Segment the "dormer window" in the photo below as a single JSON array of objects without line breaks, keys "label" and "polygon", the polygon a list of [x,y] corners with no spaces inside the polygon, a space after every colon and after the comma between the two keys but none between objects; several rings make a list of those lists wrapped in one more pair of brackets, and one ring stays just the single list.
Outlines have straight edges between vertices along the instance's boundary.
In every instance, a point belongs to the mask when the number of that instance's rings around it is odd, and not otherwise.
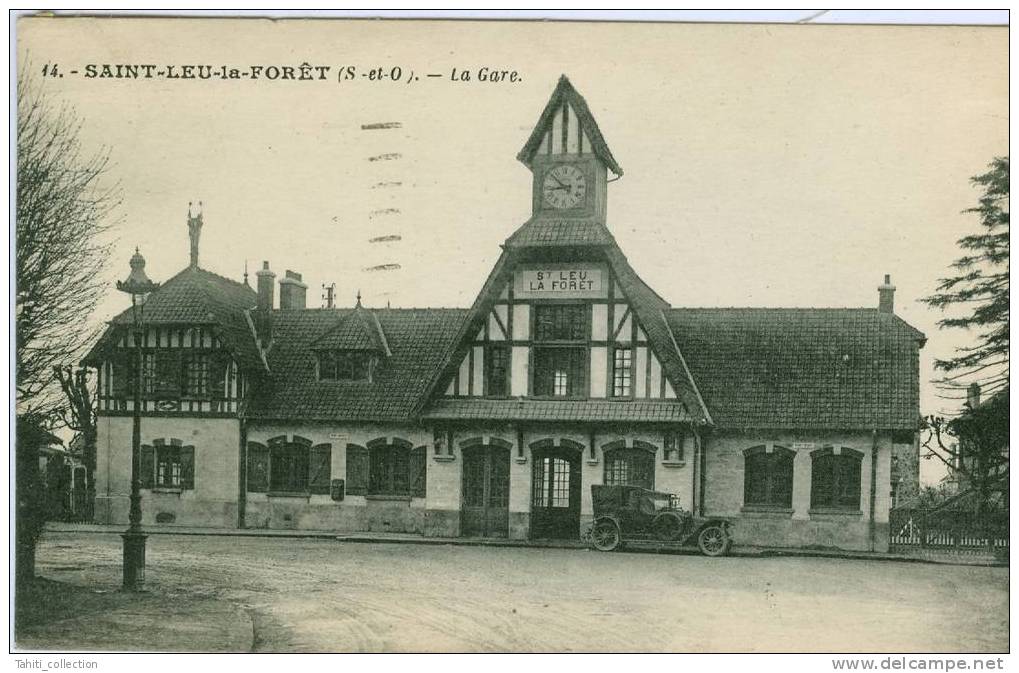
[{"label": "dormer window", "polygon": [[317,358],[318,381],[372,381],[379,363],[391,353],[379,319],[371,312],[359,304],[352,311],[341,316],[335,324],[312,342],[311,347]]},{"label": "dormer window", "polygon": [[319,381],[370,381],[373,369],[376,363],[376,358],[372,353],[364,351],[319,351],[318,356],[318,363]]}]

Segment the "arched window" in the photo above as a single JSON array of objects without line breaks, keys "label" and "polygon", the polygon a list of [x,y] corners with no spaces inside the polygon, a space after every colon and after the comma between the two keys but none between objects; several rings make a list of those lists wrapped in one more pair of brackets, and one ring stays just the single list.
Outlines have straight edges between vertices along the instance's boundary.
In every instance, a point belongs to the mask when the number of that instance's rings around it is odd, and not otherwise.
[{"label": "arched window", "polygon": [[744,451],[745,460],[744,473],[744,505],[754,507],[792,508],[793,467],[795,453],[787,448],[776,446],[769,452],[765,446],[757,446]]},{"label": "arched window", "polygon": [[615,448],[606,448],[612,445],[603,446],[604,457],[604,485],[625,485],[638,486],[653,490],[654,486],[655,452],[646,448],[626,448],[622,446]]},{"label": "arched window", "polygon": [[249,441],[247,448],[247,490],[251,492],[328,494],[330,489],[332,445],[327,443],[312,445],[311,440],[295,435],[289,439],[285,436],[274,437],[264,444]]},{"label": "arched window", "polygon": [[862,453],[846,447],[826,447],[812,452],[811,509],[831,509],[860,511]]},{"label": "arched window", "polygon": [[[426,491],[426,448],[422,446],[416,448],[408,441],[395,437],[388,443],[384,437],[367,443],[368,459],[368,472],[367,495],[387,495],[425,497]],[[351,475],[351,463],[348,456],[348,479]],[[355,483],[355,490],[350,493],[364,492]]]}]

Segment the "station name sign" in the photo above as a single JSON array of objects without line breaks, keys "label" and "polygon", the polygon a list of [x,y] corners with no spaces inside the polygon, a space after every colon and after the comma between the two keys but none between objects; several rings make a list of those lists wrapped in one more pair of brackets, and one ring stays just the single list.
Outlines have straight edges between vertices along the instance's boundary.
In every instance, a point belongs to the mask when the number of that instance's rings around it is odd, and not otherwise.
[{"label": "station name sign", "polygon": [[597,264],[557,265],[523,268],[516,271],[515,296],[523,298],[602,298],[607,296],[606,269]]}]

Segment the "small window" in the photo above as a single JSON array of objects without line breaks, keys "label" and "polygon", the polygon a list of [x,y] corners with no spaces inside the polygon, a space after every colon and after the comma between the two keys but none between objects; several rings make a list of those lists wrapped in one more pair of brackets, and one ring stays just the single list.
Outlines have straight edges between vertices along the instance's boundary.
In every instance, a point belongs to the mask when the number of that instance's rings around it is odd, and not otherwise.
[{"label": "small window", "polygon": [[366,381],[370,380],[373,359],[370,353],[355,351],[324,351],[319,353],[319,380]]},{"label": "small window", "polygon": [[767,452],[766,448],[762,446],[749,449],[745,452],[744,481],[744,506],[769,507],[788,509],[792,507],[792,495],[794,451],[780,447],[774,447],[772,452]]},{"label": "small window", "polygon": [[154,441],[153,445],[142,445],[141,450],[141,463],[140,467],[142,488],[163,488],[194,489],[194,461],[195,451],[193,446],[185,446],[177,439],[168,440],[160,439]]},{"label": "small window", "polygon": [[860,511],[862,453],[848,448],[840,448],[836,454],[835,449],[829,447],[812,452],[811,508],[820,509],[833,509],[855,511]]},{"label": "small window", "polygon": [[184,395],[188,397],[206,397],[209,393],[209,376],[210,362],[209,355],[205,353],[187,354],[184,359]]},{"label": "small window", "polygon": [[686,433],[681,432],[666,432],[664,436],[663,459],[668,462],[683,462],[685,459],[685,453]]},{"label": "small window", "polygon": [[586,373],[587,349],[571,347],[536,347],[534,351],[534,392],[535,396],[558,397],[583,397],[586,392]]},{"label": "small window", "polygon": [[156,472],[156,487],[181,487],[182,467],[180,452],[180,447],[174,446],[164,446],[157,449]]},{"label": "small window", "polygon": [[613,362],[613,397],[630,397],[632,393],[633,355],[632,347],[617,347],[614,349]]},{"label": "small window", "polygon": [[509,395],[508,383],[509,379],[510,349],[505,346],[488,346],[485,354],[486,376],[486,394],[490,396],[504,397]]},{"label": "small window", "polygon": [[655,465],[654,454],[646,450],[621,448],[605,452],[604,481],[605,485],[623,485],[638,486],[653,490]]}]

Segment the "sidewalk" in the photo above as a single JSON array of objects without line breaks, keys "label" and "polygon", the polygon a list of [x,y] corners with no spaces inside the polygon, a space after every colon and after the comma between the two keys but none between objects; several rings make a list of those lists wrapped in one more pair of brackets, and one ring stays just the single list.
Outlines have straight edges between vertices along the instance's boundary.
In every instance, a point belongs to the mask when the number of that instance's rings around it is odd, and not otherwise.
[{"label": "sidewalk", "polygon": [[[235,529],[171,526],[148,526],[145,532],[150,535],[209,536],[317,539],[335,540],[341,542],[443,545],[575,549],[590,549],[590,544],[575,540],[524,540],[493,538],[459,538],[430,537],[414,534],[304,530],[254,529]],[[729,555],[740,557],[800,557],[909,562],[952,565],[1007,566],[1008,562],[981,556],[912,556],[904,554],[833,549],[813,549],[780,547],[734,546]],[[47,525],[46,531],[100,534],[122,534],[126,528],[122,525],[110,525],[52,522]],[[650,553],[696,554],[696,550],[651,542],[627,544],[627,551]]]}]

